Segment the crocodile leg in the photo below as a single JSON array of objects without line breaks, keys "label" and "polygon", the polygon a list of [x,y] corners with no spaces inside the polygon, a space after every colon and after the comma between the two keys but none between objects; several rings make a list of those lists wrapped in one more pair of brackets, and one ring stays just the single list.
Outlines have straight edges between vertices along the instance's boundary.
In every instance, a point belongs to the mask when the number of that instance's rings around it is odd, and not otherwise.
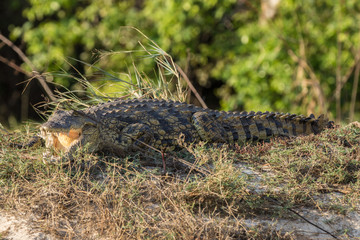
[{"label": "crocodile leg", "polygon": [[225,127],[221,125],[221,123],[207,113],[205,112],[197,112],[193,114],[192,119],[194,125],[198,133],[203,141],[215,143],[227,143],[232,144],[234,139],[233,140],[232,134],[230,131],[226,131]]},{"label": "crocodile leg", "polygon": [[[126,127],[122,130],[120,138],[118,139],[119,143],[119,146],[124,149],[135,150],[139,149],[140,148],[147,148],[151,146],[151,142],[155,139],[154,138],[153,132],[148,125],[139,123],[134,123],[136,124],[131,124]],[[165,174],[166,170],[166,164],[164,151],[161,148],[161,152],[163,167],[163,171]]]},{"label": "crocodile leg", "polygon": [[151,146],[151,142],[155,139],[154,138],[153,132],[148,125],[140,123],[135,123],[127,126],[121,131],[120,136],[120,137],[116,139],[118,141],[119,147],[125,150],[135,150],[141,147],[141,148],[146,147],[146,144]]}]

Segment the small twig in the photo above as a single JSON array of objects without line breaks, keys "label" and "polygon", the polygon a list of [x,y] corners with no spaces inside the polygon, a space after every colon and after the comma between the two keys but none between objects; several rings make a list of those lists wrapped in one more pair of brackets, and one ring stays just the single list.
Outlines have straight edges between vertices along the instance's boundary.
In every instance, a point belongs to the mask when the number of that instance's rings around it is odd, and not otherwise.
[{"label": "small twig", "polygon": [[355,55],[354,60],[355,58],[354,64],[350,67],[346,73],[342,78],[338,88],[336,88],[335,93],[330,100],[332,102],[342,89],[343,87],[349,79],[357,65],[360,64],[360,49],[358,49],[356,54]]},{"label": "small twig", "polygon": [[186,74],[181,68],[180,66],[173,61],[172,57],[168,55],[164,55],[164,56],[166,59],[166,61],[170,62],[176,69],[184,79],[187,83],[190,89],[194,94],[197,99],[200,103],[203,108],[208,108],[206,104],[203,100],[198,92],[189,79]]},{"label": "small twig", "polygon": [[200,103],[203,108],[208,108],[206,104],[203,100],[198,92],[189,79],[186,74],[181,68],[180,66],[173,61],[172,57],[168,55],[164,55],[164,56],[166,59],[166,61],[170,62],[176,69],[184,79],[187,83],[190,89],[194,94],[196,98]]},{"label": "small twig", "polygon": [[335,239],[338,239],[337,236],[334,235],[328,231],[323,228],[319,226],[307,219],[296,211],[289,207],[287,207],[282,203],[278,200],[274,198],[265,196],[264,197],[270,201],[271,201],[282,207],[283,207],[293,213],[298,216],[305,221],[311,225],[315,227],[329,235]]},{"label": "small twig", "polygon": [[190,168],[190,172],[194,170],[196,170],[196,171],[201,173],[205,176],[210,174],[210,171],[204,168],[200,167],[195,164],[189,162],[184,159],[180,158],[168,153],[169,157],[170,156],[177,161],[189,167]]},{"label": "small twig", "polygon": [[34,67],[30,60],[27,57],[22,51],[20,48],[13,44],[10,40],[0,33],[0,40],[14,50],[20,57],[23,61],[33,69],[34,69]]},{"label": "small twig", "polygon": [[24,70],[19,66],[12,61],[10,61],[7,59],[1,56],[0,57],[0,61],[4,63],[15,70],[15,71],[20,72],[29,77],[31,77],[31,74],[28,72]]},{"label": "small twig", "polygon": [[325,97],[322,89],[320,84],[320,80],[317,77],[312,69],[308,64],[306,60],[296,55],[293,50],[289,49],[288,54],[289,52],[290,57],[302,67],[302,68],[306,70],[309,75],[312,82],[312,84],[317,91],[318,93],[318,95],[320,106],[322,109],[322,111],[325,111]]},{"label": "small twig", "polygon": [[134,140],[139,142],[149,148],[161,154],[163,162],[164,171],[166,168],[164,164],[165,163],[164,161],[166,157],[166,156],[170,156],[174,159],[188,166],[205,175],[208,175],[210,172],[205,169],[202,169],[202,168],[185,160],[177,157],[169,153],[165,153],[165,152],[154,147],[138,139],[136,139],[132,136],[127,134],[123,134],[133,139]]},{"label": "small twig", "polygon": [[208,175],[209,173],[210,172],[205,169],[200,168],[202,167],[197,166],[194,164],[190,163],[187,161],[181,158],[179,158],[169,153],[165,153],[165,152],[154,147],[138,139],[135,139],[134,137],[127,134],[123,134],[139,142],[149,148],[161,154],[162,156],[164,171],[166,168],[166,163],[164,162],[167,155],[171,157],[179,162],[180,162],[205,175]]},{"label": "small twig", "polygon": [[[32,69],[32,73],[26,73],[27,76],[29,76],[37,78],[39,82],[51,100],[55,102],[56,98],[49,87],[46,82],[46,80],[43,75],[39,74],[40,73],[35,70],[35,67],[29,59],[23,52],[20,48],[13,44],[10,40],[0,33],[0,40],[8,46],[19,55],[20,58]],[[15,69],[17,69],[20,67],[15,67],[18,65],[12,64],[11,65],[7,64],[11,67]],[[24,73],[25,70],[19,71],[23,73]],[[3,59],[0,61],[4,62]]]},{"label": "small twig", "polygon": [[0,124],[0,130],[4,131],[5,133],[9,134],[9,131],[8,131],[3,127],[1,123]]},{"label": "small twig", "polygon": [[357,91],[358,89],[359,76],[360,68],[360,63],[358,63],[356,67],[354,75],[354,79],[352,93],[351,101],[350,106],[350,112],[349,116],[350,122],[352,122],[354,118],[355,107]]},{"label": "small twig", "polygon": [[203,108],[208,108],[206,104],[203,100],[200,95],[197,91],[196,89],[191,82],[185,73],[180,67],[179,65],[175,63],[176,68],[187,83],[189,86],[189,87],[194,94],[198,101],[199,101]]},{"label": "small twig", "polygon": [[[342,85],[341,66],[341,61],[342,49],[342,45],[339,37],[340,33],[338,31],[337,33],[337,47],[336,66],[336,92],[335,96],[336,112],[336,122],[339,123],[341,122],[342,113],[341,100],[341,93]],[[340,16],[341,19],[341,14],[339,14]]]}]

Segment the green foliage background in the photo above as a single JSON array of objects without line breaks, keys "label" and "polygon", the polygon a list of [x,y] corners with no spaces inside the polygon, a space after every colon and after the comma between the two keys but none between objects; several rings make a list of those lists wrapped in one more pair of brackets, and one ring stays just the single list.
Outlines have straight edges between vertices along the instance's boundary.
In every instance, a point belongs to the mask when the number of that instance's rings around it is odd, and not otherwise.
[{"label": "green foliage background", "polygon": [[[27,21],[23,26],[10,26],[12,39],[21,38],[26,44],[26,52],[38,69],[45,71],[57,71],[61,68],[67,70],[71,67],[64,60],[70,56],[89,63],[95,61],[94,54],[96,50],[120,51],[133,50],[133,54],[121,53],[97,59],[96,65],[114,73],[127,72],[134,60],[138,68],[149,76],[156,79],[156,73],[151,70],[154,63],[141,57],[147,54],[134,51],[142,49],[138,41],[146,42],[143,36],[133,29],[122,26],[133,26],[140,30],[171,55],[178,64],[187,70],[190,79],[202,87],[212,89],[220,99],[221,108],[227,110],[264,110],[287,111],[306,114],[310,112],[329,112],[330,118],[339,113],[344,118],[348,117],[354,78],[352,69],[356,62],[355,57],[360,48],[360,2],[356,0],[339,1],[325,0],[302,0],[281,0],[274,18],[264,22],[260,21],[261,15],[261,1],[220,0],[180,0],[134,0],[126,1],[104,0],[29,0],[29,6],[22,12]],[[341,111],[335,109],[335,100],[336,78],[345,77],[350,70],[350,75],[341,91]],[[71,88],[74,83],[62,77],[55,77],[54,81]],[[360,110],[359,97],[357,97],[356,111]],[[223,83],[220,87],[213,89],[215,83]],[[304,66],[299,59],[306,63],[308,67]],[[83,72],[90,71],[85,69],[79,69]],[[359,119],[359,115],[354,116]]]}]

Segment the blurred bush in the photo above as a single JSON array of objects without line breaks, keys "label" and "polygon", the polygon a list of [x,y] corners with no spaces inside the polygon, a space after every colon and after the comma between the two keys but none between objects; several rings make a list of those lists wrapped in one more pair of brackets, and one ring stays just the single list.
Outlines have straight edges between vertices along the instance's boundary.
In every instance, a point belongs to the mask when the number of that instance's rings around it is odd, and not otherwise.
[{"label": "blurred bush", "polygon": [[[356,72],[360,57],[360,2],[356,0],[341,1],[323,0],[316,1],[274,0],[251,1],[243,0],[210,0],[206,1],[192,0],[177,1],[173,0],[136,0],[126,1],[104,0],[85,1],[65,0],[29,0],[30,6],[22,11],[28,22],[20,26],[11,26],[13,40],[20,38],[26,43],[27,48],[26,52],[38,69],[45,71],[58,71],[61,67],[68,71],[70,67],[64,60],[69,56],[88,62],[114,73],[128,72],[129,66],[135,61],[138,69],[155,78],[157,74],[151,70],[155,63],[141,57],[145,55],[139,42],[146,44],[147,40],[136,30],[122,26],[133,26],[139,29],[171,55],[186,71],[191,80],[195,81],[200,88],[212,90],[220,99],[221,109],[291,111],[296,113],[325,112],[345,118],[355,112],[355,118],[359,118],[356,112],[360,107],[358,93],[352,89],[357,89]],[[96,50],[119,51],[132,50],[131,54],[124,52],[96,58]],[[74,83],[65,78],[55,76],[54,81],[71,88]],[[78,63],[74,63],[80,72],[90,74],[92,70],[81,67]]]}]

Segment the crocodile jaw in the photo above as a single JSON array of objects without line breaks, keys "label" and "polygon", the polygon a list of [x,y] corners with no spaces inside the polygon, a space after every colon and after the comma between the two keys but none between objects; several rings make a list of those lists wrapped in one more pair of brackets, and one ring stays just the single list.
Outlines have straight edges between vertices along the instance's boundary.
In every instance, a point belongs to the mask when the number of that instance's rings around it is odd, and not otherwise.
[{"label": "crocodile jaw", "polygon": [[59,130],[50,129],[44,126],[40,128],[41,136],[45,141],[46,143],[46,147],[48,148],[52,148],[57,151],[63,151],[67,152],[73,144],[76,144],[79,140],[82,134],[82,129]]}]

